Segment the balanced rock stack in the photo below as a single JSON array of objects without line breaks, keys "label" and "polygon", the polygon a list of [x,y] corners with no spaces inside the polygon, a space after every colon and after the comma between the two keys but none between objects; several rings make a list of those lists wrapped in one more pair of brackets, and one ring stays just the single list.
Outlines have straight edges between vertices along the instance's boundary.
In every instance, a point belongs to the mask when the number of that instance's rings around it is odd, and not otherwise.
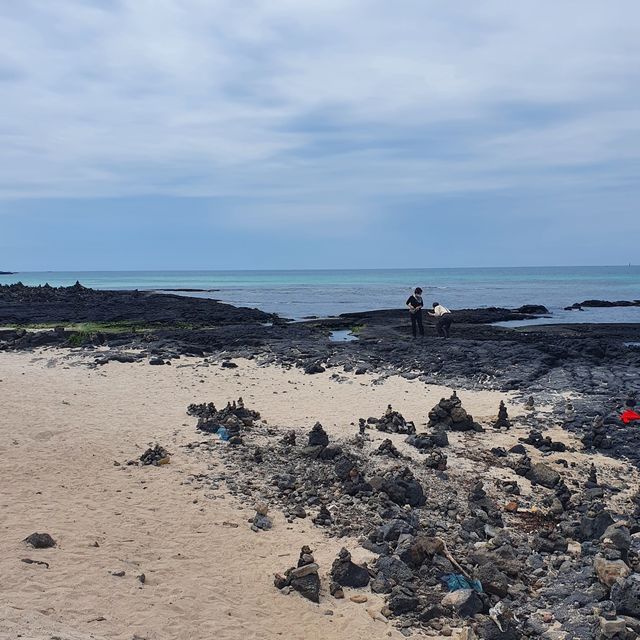
[{"label": "balanced rock stack", "polygon": [[502,400],[500,402],[497,419],[492,426],[496,429],[502,429],[500,428],[510,429],[511,425],[508,414],[506,406]]},{"label": "balanced rock stack", "polygon": [[439,403],[429,412],[429,422],[427,427],[437,431],[482,431],[482,427],[478,424],[474,422],[473,418],[462,406],[462,404],[455,391],[449,399],[441,399]]},{"label": "balanced rock stack", "polygon": [[272,528],[273,524],[271,519],[268,515],[268,509],[267,505],[263,503],[259,503],[256,507],[256,513],[252,521],[251,529],[256,532],[259,530],[263,530],[266,531]]},{"label": "balanced rock stack", "polygon": [[531,430],[527,438],[520,438],[521,442],[531,445],[544,452],[564,452],[567,448],[563,442],[557,441],[553,441],[549,436],[545,436],[540,432],[536,430]]},{"label": "balanced rock stack", "polygon": [[330,526],[333,521],[331,514],[327,508],[326,505],[322,504],[319,511],[317,516],[313,518],[313,523],[319,526]]},{"label": "balanced rock stack", "polygon": [[416,431],[414,423],[406,421],[402,414],[393,410],[391,405],[388,405],[387,409],[382,417],[378,419],[370,417],[367,422],[374,425],[377,430],[389,433],[396,433],[409,435],[414,434]]},{"label": "balanced rock stack", "polygon": [[582,442],[587,449],[606,449],[611,447],[611,441],[604,423],[604,419],[601,415],[597,415],[583,437]]},{"label": "balanced rock stack", "polygon": [[401,453],[398,450],[390,439],[385,439],[374,452],[374,455],[378,455],[391,457],[396,458],[402,457]]},{"label": "balanced rock stack", "polygon": [[140,461],[142,465],[151,465],[158,466],[168,464],[170,459],[169,453],[163,447],[157,444],[152,448],[148,448],[140,457]]},{"label": "balanced rock stack", "polygon": [[328,435],[320,423],[318,421],[310,431],[308,435],[308,441],[307,446],[302,449],[302,454],[312,458],[318,458],[326,460],[332,460],[341,454],[341,448],[337,445],[330,445]]},{"label": "balanced rock stack", "polygon": [[285,573],[285,577],[279,574],[275,574],[274,585],[279,589],[287,592],[291,588],[297,591],[304,597],[316,603],[319,603],[320,580],[318,573],[319,566],[315,561],[310,548],[305,545],[301,549],[297,567],[290,568]]},{"label": "balanced rock stack", "polygon": [[256,420],[260,419],[259,412],[248,409],[244,406],[243,398],[239,398],[237,402],[228,403],[224,409],[218,411],[213,403],[191,404],[187,409],[187,414],[198,417],[197,429],[209,433],[218,433],[221,427],[227,428],[229,436],[229,443],[238,445],[242,442],[240,432],[244,428],[253,426]]},{"label": "balanced rock stack", "polygon": [[447,467],[447,456],[439,450],[431,450],[427,455],[424,461],[425,467],[439,471],[444,471]]}]

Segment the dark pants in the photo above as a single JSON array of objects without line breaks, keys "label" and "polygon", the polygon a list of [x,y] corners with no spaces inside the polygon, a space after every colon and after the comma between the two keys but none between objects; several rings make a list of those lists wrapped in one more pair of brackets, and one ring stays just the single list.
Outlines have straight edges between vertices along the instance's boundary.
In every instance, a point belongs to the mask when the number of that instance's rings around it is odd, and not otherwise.
[{"label": "dark pants", "polygon": [[424,337],[424,331],[422,315],[422,310],[419,310],[413,313],[410,313],[412,326],[412,331],[414,339],[417,335],[417,330],[419,327],[420,335]]},{"label": "dark pants", "polygon": [[438,335],[442,337],[449,338],[450,334],[450,327],[452,323],[452,319],[450,314],[446,314],[441,316],[436,319],[436,327]]}]

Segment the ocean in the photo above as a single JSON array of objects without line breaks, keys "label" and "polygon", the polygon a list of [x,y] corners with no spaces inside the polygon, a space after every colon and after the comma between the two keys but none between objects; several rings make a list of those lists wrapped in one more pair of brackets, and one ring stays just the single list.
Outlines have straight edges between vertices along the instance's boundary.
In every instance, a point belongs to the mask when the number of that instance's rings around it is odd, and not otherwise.
[{"label": "ocean", "polygon": [[540,319],[537,323],[562,322],[640,322],[640,307],[632,308],[591,309],[583,311],[564,311],[563,307],[587,299],[626,300],[640,299],[640,266],[613,266],[605,267],[468,268],[355,270],[243,271],[96,271],[74,272],[23,272],[12,275],[0,275],[0,285],[21,281],[30,285],[49,284],[53,286],[70,285],[77,280],[87,287],[102,289],[131,289],[163,291],[169,289],[206,289],[214,291],[184,293],[180,294],[212,298],[240,306],[254,307],[295,319],[313,316],[325,317],[350,312],[402,307],[414,286],[422,286],[426,304],[437,301],[452,309],[490,306],[517,307],[526,304],[543,304],[553,313],[551,319]]}]

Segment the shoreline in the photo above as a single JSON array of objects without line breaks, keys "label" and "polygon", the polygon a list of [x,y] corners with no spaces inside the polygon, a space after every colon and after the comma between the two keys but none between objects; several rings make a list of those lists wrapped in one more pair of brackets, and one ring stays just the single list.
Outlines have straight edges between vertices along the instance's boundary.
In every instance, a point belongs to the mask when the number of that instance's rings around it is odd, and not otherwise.
[{"label": "shoreline", "polygon": [[[0,569],[14,587],[3,596],[1,632],[69,637],[187,639],[199,634],[234,640],[239,637],[356,639],[402,637],[402,630],[423,637],[518,639],[528,637],[588,637],[604,624],[594,611],[609,597],[622,615],[635,583],[625,572],[640,572],[640,546],[621,551],[608,545],[612,523],[640,539],[640,430],[616,424],[620,406],[639,381],[640,351],[623,345],[640,337],[640,325],[574,325],[512,330],[483,323],[506,310],[457,311],[450,341],[438,338],[428,322],[424,339],[413,340],[402,310],[353,314],[327,322],[289,323],[274,315],[201,299],[155,294],[92,291],[79,285],[62,291],[51,288],[0,290],[0,323],[13,317],[59,324],[42,330],[0,329],[0,391],[5,402],[0,421],[0,474],[8,495],[2,506],[6,530],[0,545]],[[447,594],[442,576],[462,572],[481,580],[483,593]],[[341,569],[357,572],[344,556],[366,566],[367,588],[335,587]],[[622,561],[619,598],[598,572],[600,563]],[[288,573],[307,544],[312,551],[306,582],[298,584]],[[22,540],[35,531],[51,533],[58,546],[47,550],[30,549]],[[357,333],[356,341],[331,342],[336,323]],[[144,466],[157,444],[168,464]],[[576,607],[570,599],[576,591],[584,594]]]}]

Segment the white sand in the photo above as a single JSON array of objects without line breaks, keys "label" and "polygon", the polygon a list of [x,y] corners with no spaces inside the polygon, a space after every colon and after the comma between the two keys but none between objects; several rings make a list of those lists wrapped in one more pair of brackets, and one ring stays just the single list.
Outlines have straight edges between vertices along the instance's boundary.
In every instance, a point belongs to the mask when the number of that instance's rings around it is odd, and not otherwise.
[{"label": "white sand", "polygon": [[[330,379],[330,372],[313,376],[272,366],[263,368],[242,360],[238,369],[203,366],[195,359],[177,361],[173,366],[111,363],[97,370],[81,366],[64,351],[48,350],[38,354],[0,353],[0,485],[0,638],[79,638],[216,639],[271,638],[331,640],[402,637],[390,624],[373,620],[366,608],[379,611],[384,602],[372,594],[365,605],[330,598],[326,575],[343,541],[329,540],[306,519],[290,525],[276,512],[274,530],[253,534],[246,521],[254,513],[242,508],[221,490],[208,492],[212,499],[186,481],[188,474],[208,471],[204,458],[189,455],[180,446],[201,439],[184,409],[191,402],[213,401],[220,406],[242,394],[247,406],[258,409],[270,425],[309,427],[318,419],[330,433],[354,433],[358,417],[380,416],[389,403],[420,426],[431,407],[451,390],[393,377],[375,386],[369,376],[355,376],[340,384]],[[319,607],[296,595],[283,596],[272,585],[273,574],[295,564],[301,544],[310,544],[321,567],[324,593]],[[493,416],[503,395],[495,392],[460,392],[465,408],[480,420]],[[164,444],[173,454],[171,464],[158,468],[113,465],[139,456],[150,442]],[[34,531],[48,532],[59,542],[56,549],[34,550],[21,541]],[[368,556],[353,540],[349,546],[358,561]],[[21,562],[22,557],[48,561],[51,568]],[[135,577],[143,572],[147,576],[144,587]],[[455,439],[454,449],[465,446],[465,440]],[[125,577],[110,575],[124,569]]]}]

